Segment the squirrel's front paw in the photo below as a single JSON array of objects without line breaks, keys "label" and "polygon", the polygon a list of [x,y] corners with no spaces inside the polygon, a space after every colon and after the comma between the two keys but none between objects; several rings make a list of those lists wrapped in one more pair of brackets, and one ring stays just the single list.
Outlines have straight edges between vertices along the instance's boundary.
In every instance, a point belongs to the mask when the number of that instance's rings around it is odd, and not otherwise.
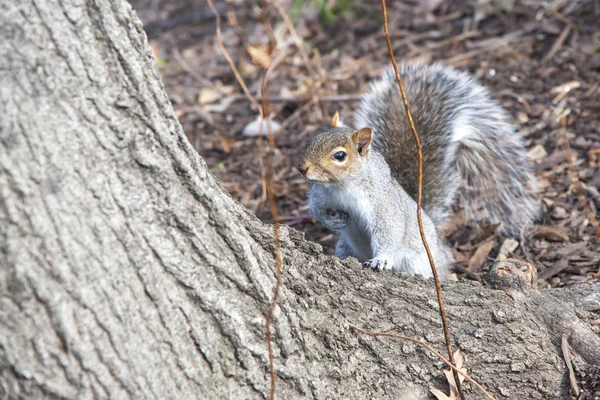
[{"label": "squirrel's front paw", "polygon": [[349,217],[349,214],[343,211],[339,210],[323,209],[318,213],[317,217],[326,228],[330,230],[340,230],[344,229],[347,225],[347,221]]},{"label": "squirrel's front paw", "polygon": [[380,256],[363,263],[364,268],[369,268],[375,270],[391,270],[392,268],[392,264],[390,260],[386,257],[384,256]]}]

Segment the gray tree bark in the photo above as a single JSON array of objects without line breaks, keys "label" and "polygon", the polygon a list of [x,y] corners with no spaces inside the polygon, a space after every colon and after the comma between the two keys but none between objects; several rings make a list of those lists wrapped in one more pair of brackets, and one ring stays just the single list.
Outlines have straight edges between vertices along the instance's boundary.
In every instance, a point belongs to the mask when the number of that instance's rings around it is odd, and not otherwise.
[{"label": "gray tree bark", "polygon": [[[186,139],[167,99],[140,22],[128,4],[121,0],[1,1],[0,7],[0,398],[82,399],[93,398],[179,399],[266,398],[269,386],[264,318],[275,284],[272,226],[264,225],[227,194]],[[361,336],[349,328],[349,324],[422,338],[443,350],[443,336],[432,282],[419,278],[364,271],[356,261],[343,262],[323,255],[320,246],[305,241],[302,234],[282,226],[283,284],[274,322],[274,343],[278,398],[351,399],[378,398],[424,398],[430,386],[444,387],[441,361],[417,346],[396,340]],[[533,290],[495,291],[474,282],[444,283],[445,298],[455,346],[464,352],[469,373],[499,398],[550,399],[568,397],[568,382],[557,336],[567,332],[577,350],[591,363],[599,360],[593,348],[599,338],[573,312],[583,302],[597,300],[599,286],[557,292],[568,307],[554,299],[552,293]],[[483,397],[472,385],[464,383],[469,398]]]}]

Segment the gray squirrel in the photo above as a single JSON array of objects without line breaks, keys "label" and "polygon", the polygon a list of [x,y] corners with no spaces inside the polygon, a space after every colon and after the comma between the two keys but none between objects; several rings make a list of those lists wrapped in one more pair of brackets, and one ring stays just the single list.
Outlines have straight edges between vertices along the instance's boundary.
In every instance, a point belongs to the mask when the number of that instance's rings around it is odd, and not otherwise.
[{"label": "gray squirrel", "polygon": [[[355,117],[356,130],[343,124],[336,113],[330,128],[317,132],[303,152],[298,168],[311,185],[308,196],[310,210],[327,228],[339,233],[335,254],[338,258],[357,257],[367,268],[386,269],[431,277],[432,273],[420,235],[417,222],[418,155],[393,69],[386,69],[380,80],[373,82],[363,97]],[[407,64],[399,66],[413,119],[422,144],[423,162],[422,216],[425,233],[440,277],[446,277],[455,258],[436,228],[450,216],[450,205],[460,199],[469,220],[499,224],[498,230],[504,235],[515,236],[539,217],[542,207],[535,197],[537,187],[522,140],[516,132],[503,108],[493,100],[486,89],[480,85],[468,74],[442,65]]]}]

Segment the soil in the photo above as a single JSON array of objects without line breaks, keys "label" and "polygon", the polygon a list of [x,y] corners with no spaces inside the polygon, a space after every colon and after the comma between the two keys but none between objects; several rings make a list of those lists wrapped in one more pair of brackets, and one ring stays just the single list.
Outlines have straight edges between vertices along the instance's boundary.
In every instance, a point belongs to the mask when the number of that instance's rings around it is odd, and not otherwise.
[{"label": "soil", "polygon": [[[545,212],[544,220],[515,239],[500,236],[491,229],[474,231],[458,212],[444,231],[457,259],[457,277],[478,280],[498,255],[528,260],[536,266],[541,287],[556,287],[598,280],[600,263],[599,240],[595,236],[596,213],[600,203],[600,67],[600,1],[455,1],[389,1],[390,29],[396,57],[402,61],[442,62],[471,72],[509,112],[525,141],[542,189],[541,197]],[[259,2],[240,0],[215,4],[221,20],[222,41],[252,95],[259,99],[262,76],[272,57],[280,62],[269,72],[267,86],[268,106],[273,119],[283,125],[283,133],[277,135],[274,156],[274,188],[280,221],[306,233],[306,238],[321,244],[326,253],[332,254],[336,239],[309,214],[306,201],[307,185],[295,168],[295,161],[315,130],[328,125],[336,110],[344,121],[352,121],[361,91],[389,65],[379,2],[351,2],[347,10],[338,10],[331,1],[333,20],[326,21],[306,0],[299,12],[291,13],[297,36],[308,57],[303,58],[277,9],[269,7],[269,17],[277,47],[272,53]],[[136,0],[132,4],[143,21],[167,91],[188,138],[229,193],[265,222],[272,222],[264,185],[268,140],[243,136],[243,129],[257,117],[259,109],[248,100],[217,43],[215,15],[205,2]],[[291,1],[281,1],[284,10],[291,10]],[[284,47],[288,49],[283,57],[276,57]]]}]

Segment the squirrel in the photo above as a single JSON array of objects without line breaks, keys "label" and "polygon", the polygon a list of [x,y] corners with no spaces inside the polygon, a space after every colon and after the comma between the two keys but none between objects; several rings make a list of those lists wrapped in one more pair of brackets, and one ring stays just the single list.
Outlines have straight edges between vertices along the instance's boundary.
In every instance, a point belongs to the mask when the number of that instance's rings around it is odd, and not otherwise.
[{"label": "squirrel", "polygon": [[[432,273],[417,223],[418,154],[397,83],[394,70],[390,68],[384,71],[381,79],[373,82],[363,96],[355,117],[356,130],[343,124],[335,113],[330,128],[316,132],[301,156],[298,169],[309,183],[308,201],[311,212],[328,229],[340,233],[334,254],[342,259],[352,256],[374,270],[386,269],[431,277]],[[478,223],[500,224],[497,229],[504,235],[515,236],[539,218],[542,208],[536,197],[537,185],[522,140],[509,120],[507,112],[467,73],[437,64],[403,64],[400,69],[413,120],[421,142],[423,155],[422,190],[422,219],[425,234],[440,277],[447,277],[454,260],[452,252],[437,229],[450,215],[450,208],[457,200],[461,202],[467,218]]]}]

